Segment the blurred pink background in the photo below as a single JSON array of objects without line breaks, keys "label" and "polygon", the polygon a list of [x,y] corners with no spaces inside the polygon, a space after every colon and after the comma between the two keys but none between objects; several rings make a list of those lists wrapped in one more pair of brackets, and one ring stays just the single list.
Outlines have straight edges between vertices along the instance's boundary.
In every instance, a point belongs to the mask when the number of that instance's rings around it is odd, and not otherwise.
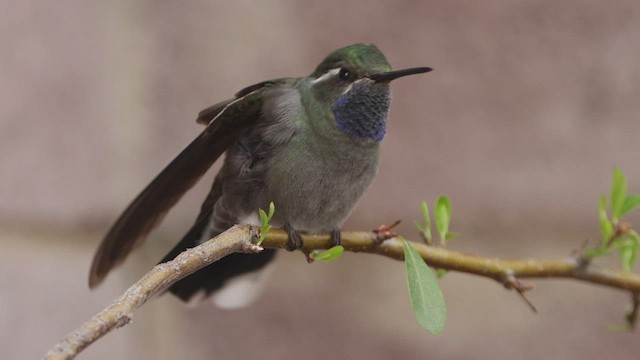
[{"label": "blurred pink background", "polygon": [[[469,253],[507,258],[543,258],[567,256],[587,239],[597,241],[597,197],[608,190],[612,167],[619,165],[629,178],[629,191],[640,192],[639,140],[640,136],[640,3],[629,1],[410,1],[376,2],[348,0],[338,2],[254,1],[218,2],[93,1],[56,1],[0,2],[0,358],[6,359],[40,358],[53,343],[110,302],[165,253],[189,227],[210,184],[213,171],[179,204],[147,244],[93,293],[86,287],[88,267],[97,244],[119,212],[201,129],[194,116],[205,107],[229,97],[242,87],[271,78],[308,75],[329,51],[354,42],[375,42],[395,68],[432,66],[435,72],[394,82],[391,118],[379,175],[344,228],[369,229],[402,218],[401,234],[418,240],[411,223],[419,217],[419,202],[447,193],[453,202],[453,230],[461,234],[450,247]],[[79,359],[327,358],[374,359],[404,358],[483,359],[599,358],[634,359],[640,351],[637,333],[613,333],[606,326],[622,322],[629,297],[626,293],[564,280],[538,280],[530,296],[540,312],[533,315],[517,295],[486,279],[452,273],[441,280],[450,316],[445,332],[435,338],[419,328],[410,309],[402,263],[379,257],[349,254],[335,263],[307,265],[301,254],[281,254],[274,276],[259,304],[242,311],[225,312],[208,305],[190,310],[168,295],[151,301],[135,316],[135,322],[92,345]]]}]

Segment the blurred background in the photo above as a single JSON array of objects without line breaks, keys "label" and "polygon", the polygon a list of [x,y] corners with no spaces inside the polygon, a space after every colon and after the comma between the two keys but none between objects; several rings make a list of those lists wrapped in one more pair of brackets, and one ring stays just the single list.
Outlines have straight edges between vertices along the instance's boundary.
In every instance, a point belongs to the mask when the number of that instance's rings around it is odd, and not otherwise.
[{"label": "blurred background", "polygon": [[[193,121],[199,110],[227,98],[245,86],[271,78],[308,75],[328,52],[354,42],[375,42],[395,68],[431,66],[434,72],[393,82],[394,100],[379,173],[344,229],[370,229],[401,218],[400,234],[418,240],[411,223],[419,217],[419,202],[447,193],[453,202],[453,230],[461,234],[450,246],[460,251],[499,258],[554,258],[567,256],[587,240],[598,241],[597,195],[608,191],[612,167],[619,166],[629,176],[629,191],[640,192],[639,140],[640,135],[640,3],[632,1],[382,1],[345,0],[337,2],[257,1],[20,1],[4,1],[0,3],[0,353],[2,359],[39,358],[60,338],[105,306],[165,254],[192,223],[217,167],[178,205],[151,239],[96,291],[87,289],[87,274],[93,253],[110,224],[143,187],[203,129]],[[80,359],[123,359],[352,358],[535,359],[638,358],[638,333],[615,333],[607,326],[622,323],[629,295],[618,291],[566,280],[535,280],[537,287],[529,296],[540,312],[534,315],[517,295],[486,279],[452,272],[441,281],[450,317],[444,333],[434,338],[419,327],[410,309],[402,263],[377,256],[350,254],[333,263],[308,265],[300,253],[282,253],[267,290],[255,306],[239,311],[222,311],[208,305],[188,309],[170,295],[152,300],[137,313],[133,324],[108,335],[81,354]]]}]

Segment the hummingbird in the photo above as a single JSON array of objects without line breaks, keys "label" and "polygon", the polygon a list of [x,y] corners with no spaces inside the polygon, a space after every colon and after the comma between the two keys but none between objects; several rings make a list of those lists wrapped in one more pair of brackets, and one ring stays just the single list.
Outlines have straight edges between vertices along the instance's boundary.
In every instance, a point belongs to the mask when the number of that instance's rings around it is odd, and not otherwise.
[{"label": "hummingbird", "polygon": [[[224,152],[225,158],[195,222],[183,238],[160,262],[169,261],[186,249],[196,246],[238,223],[259,225],[257,210],[273,202],[276,209],[271,225],[285,229],[288,235],[288,251],[299,249],[303,244],[301,233],[330,233],[334,244],[341,244],[340,228],[375,176],[379,161],[381,142],[385,134],[391,98],[389,82],[404,76],[429,72],[431,68],[419,67],[393,71],[385,57],[375,45],[358,43],[335,50],[326,57],[309,76],[264,81],[240,90],[233,98],[208,107],[199,113],[196,122],[207,126],[186,148],[174,158],[129,205],[111,227],[97,250],[90,269],[89,286],[94,288],[141,243],[175,203],[190,189]],[[276,250],[265,249],[257,254],[232,254],[175,283],[168,290],[186,302],[211,295],[215,303],[222,307],[231,308],[246,305],[257,296],[257,291],[238,279],[252,281],[260,277],[255,273],[273,260]]]}]

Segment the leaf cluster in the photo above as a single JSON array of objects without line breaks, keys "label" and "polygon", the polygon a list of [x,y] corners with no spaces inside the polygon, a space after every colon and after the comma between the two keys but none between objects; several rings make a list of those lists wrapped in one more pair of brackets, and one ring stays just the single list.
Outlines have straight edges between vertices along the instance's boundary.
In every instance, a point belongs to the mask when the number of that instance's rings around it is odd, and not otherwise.
[{"label": "leaf cluster", "polygon": [[640,208],[640,194],[627,194],[627,181],[626,177],[620,169],[616,167],[613,171],[612,182],[609,196],[602,194],[599,200],[599,207],[598,211],[601,234],[601,240],[599,245],[586,250],[586,255],[590,259],[606,255],[612,251],[617,249],[619,253],[620,262],[623,269],[630,271],[636,263],[640,246],[640,235],[632,228],[630,223],[621,221],[622,218],[634,210]]},{"label": "leaf cluster", "polygon": [[[411,245],[403,239],[403,245],[408,288],[412,308],[419,324],[433,334],[439,334],[444,328],[447,316],[446,305],[437,279],[447,272],[442,269],[431,269]],[[436,200],[434,208],[434,220],[440,246],[445,246],[448,241],[453,238],[456,234],[450,231],[451,214],[452,214],[450,201],[447,196],[439,196]],[[427,204],[424,200],[421,205],[422,222],[415,221],[415,225],[424,241],[429,245],[434,245],[431,226],[431,217]]]},{"label": "leaf cluster", "polygon": [[[451,219],[451,206],[449,198],[447,196],[441,195],[436,200],[434,208],[434,219],[440,242],[440,245],[446,245],[447,242],[457,235],[449,230],[449,226]],[[432,237],[431,222],[429,209],[426,202],[424,200],[421,204],[421,208],[422,222],[415,221],[414,224],[423,240],[429,245],[434,245]]]},{"label": "leaf cluster", "polygon": [[268,232],[272,227],[269,223],[273,216],[275,212],[275,206],[273,202],[270,202],[269,206],[268,213],[263,210],[264,209],[259,208],[259,216],[261,221],[261,225],[260,238],[257,243],[258,247],[264,240]]}]

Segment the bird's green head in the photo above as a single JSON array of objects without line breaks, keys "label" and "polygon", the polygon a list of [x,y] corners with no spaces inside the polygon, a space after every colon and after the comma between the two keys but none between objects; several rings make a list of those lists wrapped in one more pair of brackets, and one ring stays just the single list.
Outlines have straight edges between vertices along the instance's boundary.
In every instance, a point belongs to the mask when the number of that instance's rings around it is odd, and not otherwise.
[{"label": "bird's green head", "polygon": [[391,70],[391,66],[388,62],[385,57],[375,45],[369,44],[362,44],[361,43],[351,45],[335,50],[324,59],[317,67],[311,76],[317,79],[334,69],[338,69],[350,72],[353,78],[362,77],[376,73],[387,72]]},{"label": "bird's green head", "polygon": [[330,106],[336,125],[341,131],[359,138],[382,140],[386,129],[386,123],[390,102],[389,82],[398,77],[431,71],[431,68],[414,68],[397,71],[391,71],[391,67],[385,57],[375,45],[369,44],[354,44],[336,50],[330,54],[321,62],[310,76],[311,84],[311,90],[317,102]]}]

